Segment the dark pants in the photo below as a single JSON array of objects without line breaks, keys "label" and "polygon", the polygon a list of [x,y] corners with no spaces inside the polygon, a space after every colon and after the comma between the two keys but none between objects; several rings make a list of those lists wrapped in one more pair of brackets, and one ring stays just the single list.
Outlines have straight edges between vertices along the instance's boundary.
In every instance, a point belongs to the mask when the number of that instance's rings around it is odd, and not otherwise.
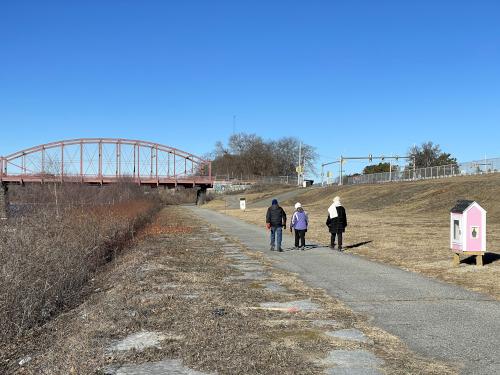
[{"label": "dark pants", "polygon": [[[306,230],[295,230],[295,247],[300,247],[305,247],[305,238]],[[299,245],[299,239],[300,241],[300,246]]]},{"label": "dark pants", "polygon": [[341,232],[337,232],[339,233],[331,233],[331,247],[334,247],[335,243],[336,236],[338,236],[338,242],[339,248],[341,248],[343,244],[343,233]]}]

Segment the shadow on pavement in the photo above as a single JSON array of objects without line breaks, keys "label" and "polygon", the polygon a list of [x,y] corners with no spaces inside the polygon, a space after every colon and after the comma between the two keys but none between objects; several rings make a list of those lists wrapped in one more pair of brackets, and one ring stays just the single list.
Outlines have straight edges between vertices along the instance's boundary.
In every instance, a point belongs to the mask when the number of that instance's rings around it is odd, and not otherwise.
[{"label": "shadow on pavement", "polygon": [[[307,244],[305,247],[305,251],[309,250],[318,249],[330,249],[330,246],[328,246],[317,244]],[[344,251],[350,249],[360,247],[367,244],[374,242],[372,241],[364,241],[366,242],[362,242],[351,245],[345,246],[343,248]],[[301,251],[303,250],[293,247],[286,247],[288,248],[283,248],[284,252],[291,251]],[[497,254],[493,254],[491,255],[495,255]],[[486,260],[485,263],[486,265]]]},{"label": "shadow on pavement", "polygon": [[[328,246],[326,246],[315,244],[309,244],[305,246],[305,251],[310,250],[324,248],[328,248]],[[284,251],[301,251],[303,250],[293,247],[289,248],[283,248]]]}]

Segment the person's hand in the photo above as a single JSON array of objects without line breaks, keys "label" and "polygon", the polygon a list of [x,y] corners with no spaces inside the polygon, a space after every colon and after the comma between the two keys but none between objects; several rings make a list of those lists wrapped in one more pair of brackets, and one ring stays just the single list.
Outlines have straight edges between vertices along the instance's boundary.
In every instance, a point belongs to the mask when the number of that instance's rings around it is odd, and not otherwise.
[{"label": "person's hand", "polygon": [[286,229],[286,225],[283,225],[283,229]]},{"label": "person's hand", "polygon": [[292,234],[293,230],[290,226],[290,231]]}]

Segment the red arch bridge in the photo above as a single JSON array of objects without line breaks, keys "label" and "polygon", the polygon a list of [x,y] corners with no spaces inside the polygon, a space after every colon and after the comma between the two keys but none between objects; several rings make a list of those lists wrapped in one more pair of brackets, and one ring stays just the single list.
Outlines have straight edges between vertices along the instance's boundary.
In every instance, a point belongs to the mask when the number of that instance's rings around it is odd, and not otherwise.
[{"label": "red arch bridge", "polygon": [[195,155],[178,149],[156,143],[138,140],[103,138],[83,138],[49,143],[22,150],[0,158],[0,219],[7,218],[8,207],[7,184],[46,183],[78,183],[98,185],[111,184],[126,180],[142,185],[170,188],[182,187],[198,189],[198,203],[204,203],[207,188],[214,187],[211,172],[211,162]]},{"label": "red arch bridge", "polygon": [[101,185],[115,183],[124,179],[143,185],[171,187],[197,187],[204,190],[213,186],[213,180],[211,174],[211,162],[195,155],[178,149],[156,143],[138,140],[103,138],[83,138],[55,142],[41,145],[19,151],[4,157],[0,157],[0,183],[4,185],[12,183],[45,183],[52,182],[97,184]]}]

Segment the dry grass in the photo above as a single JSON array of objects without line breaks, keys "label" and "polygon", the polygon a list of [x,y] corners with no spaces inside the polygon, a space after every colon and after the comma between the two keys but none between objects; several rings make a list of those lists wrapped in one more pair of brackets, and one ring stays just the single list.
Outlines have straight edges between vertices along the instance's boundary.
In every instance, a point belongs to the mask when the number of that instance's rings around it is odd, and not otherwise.
[{"label": "dry grass", "polygon": [[[396,265],[405,269],[418,272],[483,293],[500,299],[500,284],[498,280],[500,269],[499,243],[500,237],[500,175],[489,175],[407,183],[337,187],[322,189],[309,189],[292,202],[283,202],[283,206],[288,213],[293,212],[294,201],[300,201],[308,212],[311,224],[307,236],[309,240],[329,245],[329,234],[325,225],[327,209],[335,195],[340,195],[348,214],[349,226],[345,235],[345,245],[352,246],[348,251],[379,261]],[[452,255],[449,249],[449,210],[458,199],[471,199],[479,201],[488,211],[488,247],[490,254],[485,255],[485,267],[476,267],[472,258],[463,261],[458,268],[452,266]],[[246,213],[239,210],[227,210],[227,214],[264,227],[265,208],[261,209],[247,209]],[[219,202],[211,203],[211,208],[221,210]]]},{"label": "dry grass", "polygon": [[208,202],[204,207],[219,210],[229,209],[231,205],[239,207],[239,197],[244,195],[247,205],[260,200],[271,198],[280,193],[296,189],[296,186],[270,185],[256,185],[256,187],[244,191],[236,192],[231,194],[217,195],[213,196],[213,199]]},{"label": "dry grass", "polygon": [[[42,329],[12,344],[8,351],[0,351],[0,368],[5,373],[42,374],[80,374],[101,373],[106,366],[127,363],[142,363],[177,357],[193,369],[216,372],[220,374],[321,374],[325,371],[317,361],[325,357],[328,351],[336,349],[368,349],[386,361],[384,368],[387,374],[456,374],[452,367],[428,361],[414,355],[396,338],[370,326],[368,322],[325,294],[322,290],[310,288],[293,275],[269,268],[272,278],[286,287],[289,294],[270,293],[255,281],[250,289],[247,282],[227,281],[226,277],[238,273],[230,268],[219,243],[209,241],[207,224],[180,208],[170,207],[161,212],[151,227],[160,228],[159,232],[146,230],[148,234],[99,273],[91,285],[93,292],[83,304],[50,322]],[[105,349],[112,341],[143,330],[162,332],[168,338],[157,348],[120,353],[110,353]],[[367,334],[374,344],[354,343],[327,337],[321,329],[314,328],[310,322],[315,319],[336,319],[340,328],[358,328]],[[322,311],[289,313],[274,311],[256,310],[252,308],[266,301],[290,301],[308,298],[321,306]],[[262,254],[245,253],[266,267],[271,266]],[[21,370],[16,362],[28,353],[33,359]],[[168,228],[190,228],[190,236],[172,231]],[[196,294],[199,298],[189,300],[183,296]],[[223,308],[224,314],[213,314]]]},{"label": "dry grass", "polygon": [[[40,187],[39,196],[45,199],[35,206],[31,196],[22,202],[31,201],[32,205],[24,214],[13,218],[0,229],[0,302],[0,343],[6,343],[14,337],[24,334],[27,330],[45,323],[61,312],[79,303],[82,297],[82,289],[98,268],[111,259],[134,235],[136,231],[143,226],[159,207],[158,201],[145,198],[139,190],[132,194],[135,187],[121,191],[122,195],[117,195],[115,190],[109,190],[113,194],[92,197],[91,192],[80,186],[55,187],[60,190],[57,202],[51,201],[52,196],[46,187]],[[79,191],[81,200],[85,195],[85,204],[65,200],[74,193],[73,188]],[[18,199],[24,197],[18,192]]]}]

